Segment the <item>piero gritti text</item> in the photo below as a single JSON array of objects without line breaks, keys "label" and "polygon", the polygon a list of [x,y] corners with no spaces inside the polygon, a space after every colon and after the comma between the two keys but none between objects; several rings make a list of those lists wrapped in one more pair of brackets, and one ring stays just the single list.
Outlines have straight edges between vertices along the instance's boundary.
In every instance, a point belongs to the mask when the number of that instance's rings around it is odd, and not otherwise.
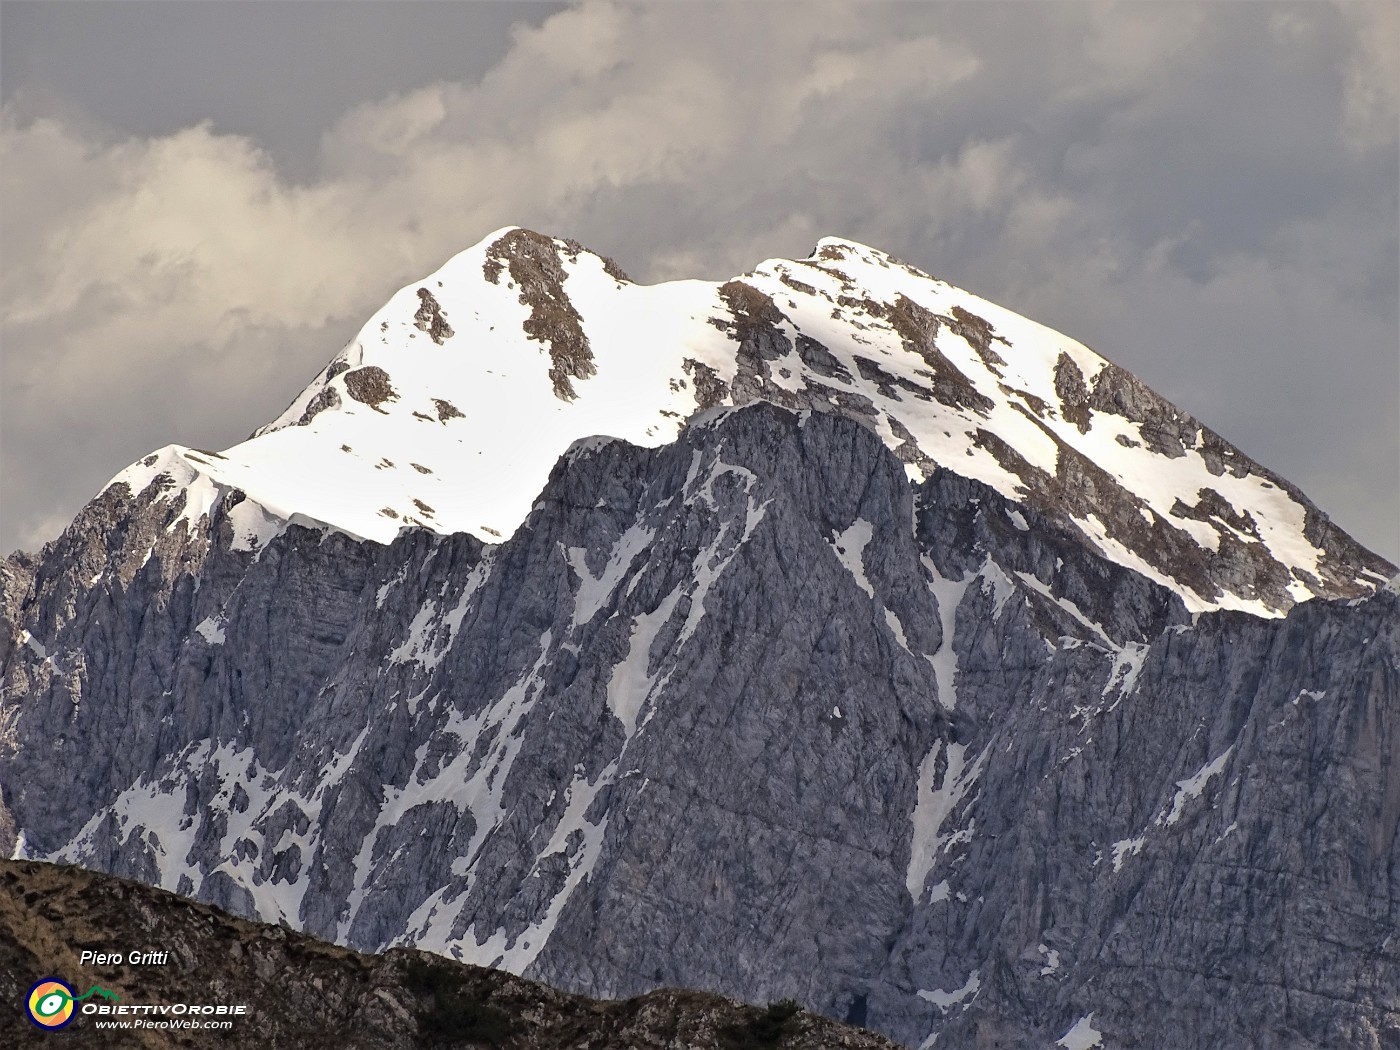
[{"label": "piero gritti text", "polygon": [[168,963],[170,954],[169,950],[142,950],[102,952],[84,949],[80,953],[79,964],[85,966],[115,966],[119,965],[144,966],[162,966]]}]

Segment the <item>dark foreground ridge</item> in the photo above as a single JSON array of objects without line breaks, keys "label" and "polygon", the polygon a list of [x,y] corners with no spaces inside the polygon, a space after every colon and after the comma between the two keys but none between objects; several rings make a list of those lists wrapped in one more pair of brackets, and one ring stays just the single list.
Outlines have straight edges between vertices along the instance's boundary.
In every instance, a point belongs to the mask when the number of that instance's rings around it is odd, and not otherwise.
[{"label": "dark foreground ridge", "polygon": [[[237,1046],[326,1048],[487,1047],[503,1050],[591,1050],[643,1048],[686,1050],[887,1050],[895,1045],[883,1038],[779,1003],[762,1008],[706,993],[666,988],[616,1003],[587,999],[505,973],[402,948],[373,956],[345,949],[278,926],[250,922],[164,891],[86,869],[35,862],[0,862],[0,1046],[126,1048]],[[109,1004],[247,1004],[248,1010],[228,1032],[97,1029],[95,1015],[81,1015],[58,1033],[44,1032],[27,1022],[23,1004],[31,984],[50,975],[68,982],[80,996],[94,985],[119,996]],[[81,965],[83,949],[107,953],[167,952],[165,965]],[[109,1003],[98,994],[90,1002]]]}]

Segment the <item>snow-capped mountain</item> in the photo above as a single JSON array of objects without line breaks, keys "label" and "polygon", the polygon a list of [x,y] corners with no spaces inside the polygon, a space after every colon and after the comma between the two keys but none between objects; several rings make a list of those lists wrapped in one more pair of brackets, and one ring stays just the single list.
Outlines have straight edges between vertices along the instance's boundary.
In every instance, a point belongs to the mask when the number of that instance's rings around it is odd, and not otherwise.
[{"label": "snow-capped mountain", "polygon": [[636,285],[613,263],[569,242],[514,228],[496,232],[425,279],[399,291],[277,419],[240,445],[217,454],[169,445],[113,479],[141,492],[156,476],[174,479],[167,498],[183,498],[192,521],[232,488],[249,498],[232,516],[238,544],[261,544],[287,520],[329,524],[354,536],[389,542],[405,526],[468,533],[494,543],[519,528],[559,456],[576,440],[604,434],[649,447],[670,443],[697,409],[759,401],[853,418],[879,433],[917,483],[940,464],[1068,523],[1104,556],[1178,590],[1192,609],[1231,608],[1274,615],[1311,596],[1355,596],[1384,581],[1381,564],[1341,533],[1298,491],[1085,346],[861,245],[825,238],[806,260],[770,260],[733,281]]},{"label": "snow-capped mountain", "polygon": [[1150,1046],[1235,1046],[1381,1047],[1400,1041],[1400,598],[1387,565],[1334,528],[1301,494],[1084,347],[853,243],[825,240],[807,261],[767,263],[736,281],[640,287],[579,245],[508,229],[398,294],[275,422],[222,454],[170,447],[121,473],[52,545],[0,565],[0,850],[106,870],[371,951],[407,943],[602,997],[694,986],[759,1001],[787,998],[918,1046]]}]

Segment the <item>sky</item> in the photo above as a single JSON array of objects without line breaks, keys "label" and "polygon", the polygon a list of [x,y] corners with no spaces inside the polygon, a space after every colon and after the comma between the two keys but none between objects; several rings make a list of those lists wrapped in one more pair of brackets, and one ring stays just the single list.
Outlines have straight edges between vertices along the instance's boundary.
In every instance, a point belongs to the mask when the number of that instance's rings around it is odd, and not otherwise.
[{"label": "sky", "polygon": [[804,257],[822,235],[859,240],[1087,343],[1301,488],[1361,543],[1400,563],[1400,4],[1381,2],[710,3],[36,2],[2,0],[0,33],[0,551],[38,549],[126,464],[167,443],[224,449],[275,416],[393,292],[503,225],[577,238],[641,280],[734,277],[769,257]]}]

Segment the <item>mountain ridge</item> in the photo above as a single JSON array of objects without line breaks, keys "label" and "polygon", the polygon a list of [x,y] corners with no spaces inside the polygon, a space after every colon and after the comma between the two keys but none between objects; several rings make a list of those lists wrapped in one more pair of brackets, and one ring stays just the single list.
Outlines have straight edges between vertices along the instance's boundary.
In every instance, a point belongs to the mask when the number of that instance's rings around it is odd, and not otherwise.
[{"label": "mountain ridge", "polygon": [[[107,871],[364,950],[413,946],[611,999],[674,985],[804,1006],[915,1045],[1152,1045],[1170,1030],[1180,1050],[1247,1044],[1379,1049],[1400,1040],[1400,716],[1400,600],[1378,561],[1356,554],[1277,484],[1113,366],[1017,334],[1042,331],[967,300],[918,302],[901,282],[947,291],[889,261],[825,258],[833,301],[790,289],[859,340],[816,339],[816,322],[757,278],[659,292],[704,297],[705,312],[600,313],[574,283],[626,295],[623,278],[570,244],[523,232],[459,261],[487,293],[482,319],[421,283],[390,304],[404,339],[332,364],[262,436],[223,454],[172,449],[105,488],[43,552],[0,562],[0,851]],[[380,504],[381,479],[448,476],[443,462],[376,444],[381,436],[436,434],[472,462],[490,453],[455,436],[503,417],[516,432],[547,416],[618,407],[592,397],[629,377],[607,325],[627,331],[679,418],[642,414],[642,441],[558,428],[543,476],[510,475],[531,497],[520,522],[500,537],[390,523],[382,543],[237,486],[267,448],[282,448],[280,483],[292,497],[354,427],[367,487],[332,491],[360,511]],[[510,360],[527,399],[490,417],[435,384],[456,349],[485,377]],[[1333,594],[1291,601],[1309,570],[1275,560],[1287,536],[1332,565]],[[1104,541],[1166,516],[1210,531],[1215,547],[1150,530],[1136,550]],[[1074,443],[1161,466],[1139,495]],[[835,303],[859,265],[900,287]],[[1225,499],[1248,485],[1295,509],[1273,517]],[[945,431],[940,460],[918,444],[933,422],[960,420]],[[491,334],[494,307],[507,319],[512,358]],[[1173,484],[1210,477],[1217,500]],[[1194,583],[1234,597],[1207,609]]]},{"label": "mountain ridge", "polygon": [[171,478],[195,520],[221,492],[239,491],[250,501],[235,519],[240,543],[259,546],[285,521],[318,523],[386,543],[404,526],[467,532],[495,543],[518,528],[558,456],[575,440],[603,434],[650,446],[673,441],[687,418],[706,408],[764,400],[795,410],[834,412],[873,427],[920,481],[938,464],[991,485],[1007,497],[1032,501],[1074,527],[1103,555],[1177,588],[1193,609],[1231,607],[1274,616],[1308,596],[1354,596],[1383,582],[1395,570],[1334,526],[1301,492],[1086,347],[853,241],[825,238],[806,260],[771,260],[731,281],[636,285],[613,263],[573,242],[507,226],[395,295],[280,415],[242,444],[215,454],[168,445],[112,479],[138,492],[157,478]]}]

